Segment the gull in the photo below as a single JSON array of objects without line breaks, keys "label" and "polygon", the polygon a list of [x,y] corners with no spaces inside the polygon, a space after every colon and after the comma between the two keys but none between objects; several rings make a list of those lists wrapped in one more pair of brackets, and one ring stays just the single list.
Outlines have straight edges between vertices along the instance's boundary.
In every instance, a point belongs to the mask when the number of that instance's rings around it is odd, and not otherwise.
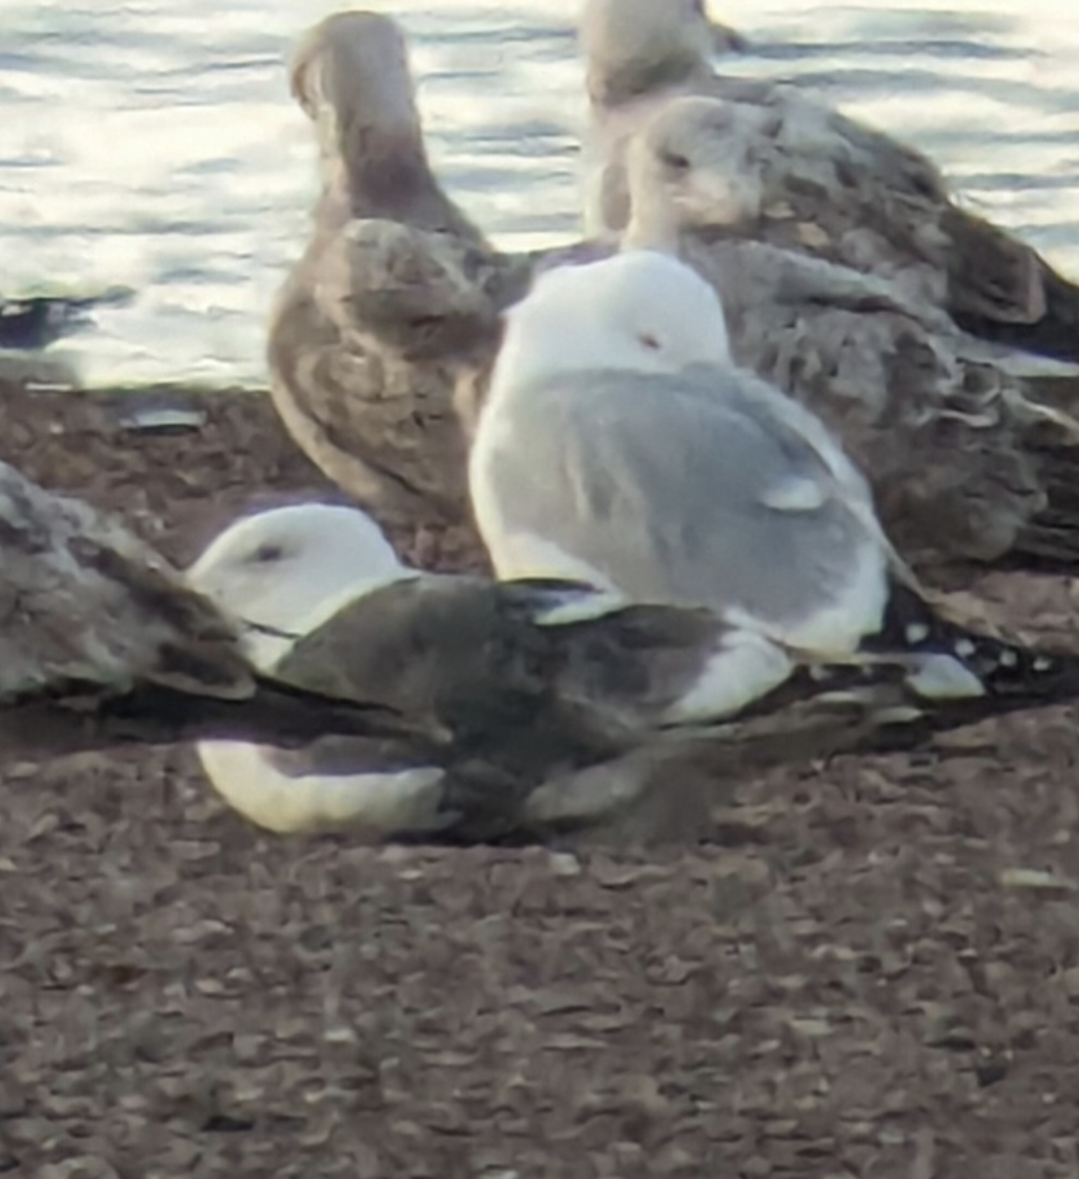
[{"label": "gull", "polygon": [[[834,664],[809,659],[707,609],[631,603],[603,587],[548,579],[502,582],[462,575],[428,574],[401,564],[375,521],[357,508],[307,502],[241,518],[215,538],[187,572],[188,580],[229,615],[247,620],[245,651],[264,673],[334,698],[374,701],[406,719],[411,737],[395,741],[333,736],[290,751],[244,741],[203,741],[198,752],[213,787],[246,820],[277,834],[346,830],[353,838],[459,844],[579,838],[636,842],[707,837],[707,810],[730,783],[762,768],[848,750],[904,747],[951,727],[1037,701],[1079,679],[1075,665],[986,641],[970,653],[969,666],[984,672],[986,685],[942,700],[927,697],[906,648],[865,653]],[[685,771],[706,768],[710,784],[701,790]],[[957,637],[937,625],[938,644]]]},{"label": "gull", "polygon": [[460,528],[468,527],[467,489],[464,476],[467,430],[454,405],[457,384],[486,369],[497,345],[500,311],[522,293],[531,277],[531,260],[501,256],[441,189],[428,164],[403,32],[390,18],[369,11],[337,13],[314,26],[298,46],[291,72],[292,92],[317,133],[322,181],[309,243],[279,292],[271,318],[268,347],[272,399],[296,444],[334,481],[389,527],[414,525],[417,519]]},{"label": "gull", "polygon": [[35,758],[102,748],[123,742],[163,743],[203,736],[252,737],[290,745],[325,732],[379,735],[405,732],[388,710],[318,696],[259,675],[243,653],[240,632],[210,601],[187,586],[180,574],[118,521],[77,499],[50,493],[0,461],[0,760]]},{"label": "gull", "polygon": [[[198,751],[212,784],[232,807],[262,828],[281,833],[346,828],[374,839],[422,835],[471,842],[606,816],[635,798],[651,756],[631,756],[665,725],[679,726],[734,711],[789,676],[789,659],[775,646],[716,621],[708,612],[626,606],[618,597],[586,585],[548,579],[501,584],[477,576],[426,574],[402,564],[374,520],[358,509],[314,502],[259,513],[237,521],[213,541],[187,572],[188,582],[248,626],[245,648],[256,665],[276,677],[334,697],[378,700],[430,739],[428,744],[327,739],[294,754],[237,741],[202,742]],[[716,678],[716,662],[742,674]],[[605,771],[616,760],[619,773]]]},{"label": "gull", "polygon": [[587,187],[586,231],[594,233],[621,231],[630,216],[624,157],[631,135],[669,99],[692,95],[722,99],[731,110],[729,227],[740,234],[897,280],[910,294],[945,311],[961,328],[988,340],[1070,362],[1079,360],[1079,288],[1058,274],[1032,247],[957,204],[938,168],[921,153],[890,136],[801,95],[788,85],[716,75],[709,60],[715,42],[698,0],[586,0],[579,38],[585,59],[591,122],[585,144]]},{"label": "gull", "polygon": [[1019,380],[996,366],[967,358],[961,333],[939,311],[887,280],[776,245],[722,233],[740,206],[753,203],[757,190],[731,161],[739,154],[736,107],[714,99],[690,97],[669,100],[631,140],[625,157],[633,208],[621,247],[666,250],[693,267],[720,294],[733,358],[821,416],[870,478],[882,521],[904,556],[930,581],[965,579],[994,567],[1073,573],[1079,563],[1079,520],[1071,489],[1079,469],[1079,424],[1059,411],[1035,402]]},{"label": "gull", "polygon": [[959,695],[984,691],[986,668],[973,668],[968,656],[986,651],[989,639],[941,629],[942,621],[878,523],[870,486],[819,418],[731,360],[721,304],[712,286],[676,258],[653,251],[629,251],[606,261],[550,271],[508,315],[505,335],[470,457],[470,483],[478,525],[499,578],[561,576],[582,579],[636,601],[712,609],[725,620],[780,644],[832,659],[876,646],[907,647],[925,691]]},{"label": "gull", "polygon": [[314,26],[298,46],[292,69],[292,92],[316,129],[323,180],[309,243],[279,292],[269,329],[268,356],[274,405],[291,436],[324,473],[390,528],[411,527],[419,519],[453,529],[472,541],[465,472],[467,446],[500,338],[500,313],[526,292],[534,276],[545,269],[602,256],[610,247],[576,242],[550,250],[510,254],[498,251],[442,190],[428,162],[403,32],[391,18],[366,11],[337,13]]}]

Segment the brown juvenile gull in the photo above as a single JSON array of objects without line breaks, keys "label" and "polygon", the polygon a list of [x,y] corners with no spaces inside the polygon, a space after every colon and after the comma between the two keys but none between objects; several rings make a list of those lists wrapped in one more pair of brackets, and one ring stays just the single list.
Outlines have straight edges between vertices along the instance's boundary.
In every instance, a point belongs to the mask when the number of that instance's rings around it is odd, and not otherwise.
[{"label": "brown juvenile gull", "polygon": [[745,197],[729,165],[731,104],[691,97],[668,101],[632,139],[626,156],[633,214],[621,241],[624,249],[650,248],[673,252],[706,279],[721,296],[733,358],[820,415],[869,477],[883,523],[905,557],[928,579],[955,579],[998,567],[1074,573],[1079,567],[1079,424],[1027,396],[1021,381],[996,366],[966,358],[963,337],[945,317],[883,279],[767,243],[711,233]]},{"label": "brown juvenile gull", "polygon": [[292,744],[322,732],[404,733],[389,712],[320,697],[258,676],[242,652],[238,632],[209,600],[192,591],[168,564],[119,523],[78,500],[49,493],[0,462],[0,761],[87,750],[125,741],[166,742],[212,735],[258,738]]},{"label": "brown juvenile gull", "polygon": [[[425,574],[402,565],[373,521],[357,509],[314,503],[262,512],[231,525],[189,569],[189,579],[223,606],[262,625],[247,634],[250,657],[264,670],[338,698],[378,699],[430,736],[429,746],[334,737],[288,753],[243,742],[203,742],[198,750],[210,780],[230,805],[254,823],[278,833],[347,829],[355,838],[456,842],[541,840],[575,831],[585,837],[645,840],[707,836],[707,788],[701,796],[684,785],[687,765],[706,767],[717,786],[755,770],[850,749],[892,748],[999,711],[1022,706],[1077,679],[1077,664],[1037,672],[1033,655],[985,642],[969,665],[986,669],[985,693],[947,700],[926,699],[904,649],[850,657],[842,666],[815,663],[707,610],[627,603],[616,595],[582,584],[548,581],[498,583],[475,577]],[[1009,652],[1018,660],[1010,673],[992,665]]]},{"label": "brown juvenile gull", "polygon": [[582,579],[635,601],[708,609],[775,644],[834,660],[881,646],[906,649],[918,688],[929,696],[982,696],[1022,663],[1056,691],[1055,657],[1042,666],[985,636],[969,633],[941,616],[893,549],[879,523],[868,483],[816,416],[730,359],[720,300],[711,286],[685,264],[661,252],[633,251],[590,265],[555,270],[541,277],[527,297],[507,313],[506,333],[470,456],[470,483],[479,529],[499,578],[558,576]]},{"label": "brown juvenile gull", "polygon": [[389,17],[358,11],[333,15],[311,29],[296,52],[291,90],[318,134],[323,185],[308,246],[280,292],[270,327],[268,354],[274,403],[292,437],[326,474],[388,526],[461,525],[469,519],[464,475],[466,436],[454,407],[454,388],[487,367],[497,343],[500,311],[525,289],[533,262],[501,256],[440,188],[428,165],[403,33]]},{"label": "brown juvenile gull", "polygon": [[649,116],[671,98],[690,95],[719,97],[732,107],[731,181],[738,233],[892,278],[923,299],[943,309],[964,329],[987,339],[1067,361],[1079,361],[1079,288],[1056,273],[1033,248],[955,203],[939,170],[924,155],[887,135],[807,98],[788,86],[715,75],[710,62],[713,40],[698,0],[587,0],[580,29],[591,114],[586,146],[588,185],[586,228],[593,233],[622,230],[630,216],[624,168],[627,141]]}]

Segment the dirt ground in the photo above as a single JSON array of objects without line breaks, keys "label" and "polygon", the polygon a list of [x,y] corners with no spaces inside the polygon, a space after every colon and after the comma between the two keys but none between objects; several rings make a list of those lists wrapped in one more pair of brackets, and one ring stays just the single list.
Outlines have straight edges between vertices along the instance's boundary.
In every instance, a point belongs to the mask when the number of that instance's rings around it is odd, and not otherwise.
[{"label": "dirt ground", "polygon": [[[633,1179],[651,1177],[1025,1179],[1079,1176],[1079,802],[1075,713],[1056,709],[994,725],[969,756],[851,758],[742,785],[701,846],[648,854],[366,849],[339,838],[284,840],[264,836],[224,809],[204,784],[190,750],[170,749],[15,766],[0,783],[0,1173],[47,1179],[169,1179],[180,1175],[382,1179]],[[179,560],[244,506],[330,490],[283,436],[265,397],[217,393],[200,429],[169,435],[121,428],[132,400],[0,391],[0,454],[37,479],[116,509]],[[1014,617],[1068,631],[1069,587],[1014,579],[991,590]]]}]

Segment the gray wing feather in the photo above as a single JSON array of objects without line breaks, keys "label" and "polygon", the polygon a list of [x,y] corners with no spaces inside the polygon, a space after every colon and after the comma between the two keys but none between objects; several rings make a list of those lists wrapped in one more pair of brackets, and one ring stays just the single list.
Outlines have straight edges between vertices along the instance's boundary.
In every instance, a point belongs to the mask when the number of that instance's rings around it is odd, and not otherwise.
[{"label": "gray wing feather", "polygon": [[[508,530],[534,534],[608,575],[618,588],[635,599],[724,608],[736,607],[780,624],[799,620],[832,603],[863,546],[874,542],[819,452],[793,428],[776,419],[746,391],[753,378],[738,371],[700,368],[675,378],[595,371],[525,391],[513,404],[513,436],[528,440],[528,462],[523,464],[515,445],[492,454],[490,473]],[[795,480],[817,486],[820,502],[795,511],[778,508]]]}]

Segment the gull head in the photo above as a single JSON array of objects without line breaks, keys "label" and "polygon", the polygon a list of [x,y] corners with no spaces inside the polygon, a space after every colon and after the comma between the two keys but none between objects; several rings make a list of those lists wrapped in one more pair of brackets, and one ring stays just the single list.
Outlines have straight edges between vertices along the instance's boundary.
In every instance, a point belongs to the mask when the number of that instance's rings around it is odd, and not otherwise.
[{"label": "gull head", "polygon": [[674,229],[709,226],[736,227],[754,223],[761,213],[764,196],[764,182],[757,152],[758,112],[737,104],[709,98],[689,97],[668,101],[631,140],[627,160],[631,210],[631,240],[646,240],[650,221]]},{"label": "gull head", "polygon": [[492,379],[490,397],[495,398],[508,388],[518,389],[565,375],[598,370],[673,374],[693,364],[723,365],[730,362],[729,340],[722,306],[713,288],[693,270],[669,254],[635,249],[598,262],[560,267],[540,275],[529,294],[506,313],[504,338]]},{"label": "gull head", "polygon": [[586,62],[589,95],[594,102],[606,104],[632,100],[667,86],[682,84],[695,75],[711,71],[709,61],[714,51],[741,51],[747,47],[736,32],[709,19],[702,0],[586,0],[579,30],[579,45]]},{"label": "gull head", "polygon": [[317,128],[323,155],[348,157],[359,141],[364,141],[366,151],[389,151],[395,143],[414,148],[423,141],[404,34],[391,18],[368,11],[349,11],[332,15],[311,28],[301,41],[293,57],[290,78],[292,95]]},{"label": "gull head", "polygon": [[412,574],[400,562],[379,527],[361,510],[337,505],[310,503],[270,510],[242,518],[216,537],[186,572],[188,583],[207,596],[233,618],[282,633],[280,637],[251,630],[244,640],[253,663],[264,670],[273,666],[294,639],[316,628],[348,601]]}]

